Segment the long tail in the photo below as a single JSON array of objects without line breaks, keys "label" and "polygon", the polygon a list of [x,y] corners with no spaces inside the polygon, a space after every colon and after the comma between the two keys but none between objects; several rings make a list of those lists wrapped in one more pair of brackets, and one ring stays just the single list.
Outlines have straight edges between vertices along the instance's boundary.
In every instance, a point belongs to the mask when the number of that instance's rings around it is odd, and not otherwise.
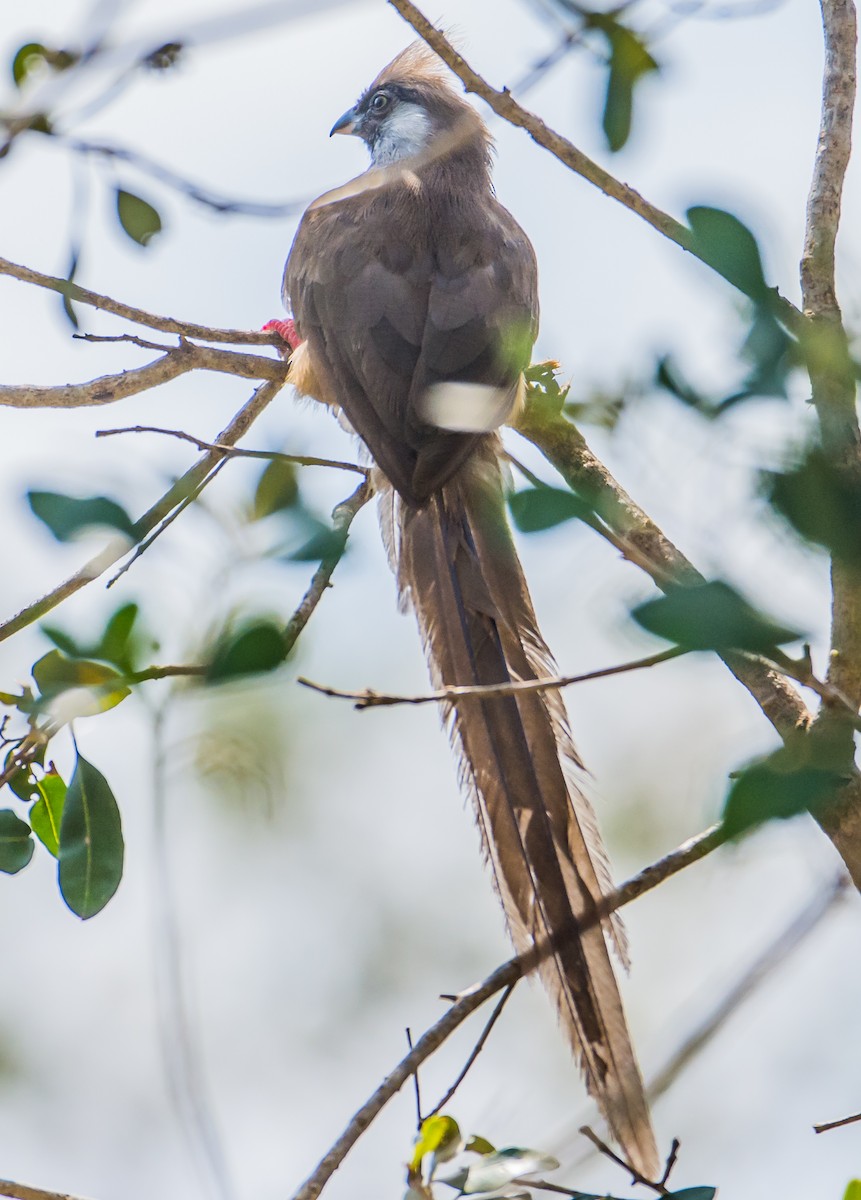
[{"label": "long tail", "polygon": [[[603,930],[599,925],[577,934],[576,924],[611,885],[592,808],[572,777],[580,765],[567,726],[566,712],[558,691],[462,701],[448,713],[452,736],[460,755],[462,775],[471,792],[484,844],[517,951],[551,940],[558,947],[539,969],[592,1093],[633,1166],[650,1179],[658,1175],[658,1156],[645,1096]],[[415,609],[436,685],[491,684],[555,674],[550,653],[540,634],[521,567],[506,522],[498,457],[490,440],[424,508],[415,511],[395,499],[395,555],[402,598]],[[625,959],[620,928],[607,925]]]}]

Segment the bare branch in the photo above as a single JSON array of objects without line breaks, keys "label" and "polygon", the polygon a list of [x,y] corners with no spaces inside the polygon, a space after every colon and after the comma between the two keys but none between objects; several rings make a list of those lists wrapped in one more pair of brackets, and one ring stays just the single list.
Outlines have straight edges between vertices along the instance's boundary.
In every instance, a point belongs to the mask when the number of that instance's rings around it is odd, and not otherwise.
[{"label": "bare branch", "polygon": [[[601,518],[634,552],[631,556],[651,577],[662,590],[681,585],[695,585],[704,581],[702,575],[625,492],[600,460],[593,454],[580,433],[561,413],[552,411],[532,395],[513,427],[538,448],[578,494],[587,496]],[[760,659],[732,652],[720,655],[731,671],[748,690],[781,736],[785,737],[810,720],[810,715],[800,696],[775,669]]]},{"label": "bare branch", "polygon": [[841,1119],[813,1126],[814,1132],[818,1134],[843,1126],[861,1121],[861,1112]]},{"label": "bare branch", "polygon": [[259,355],[224,350],[182,341],[179,346],[170,349],[160,358],[142,367],[95,379],[85,383],[54,386],[16,385],[0,385],[0,405],[18,408],[74,408],[106,405],[156,387],[192,370],[209,370],[255,380],[263,379],[282,383],[286,380],[288,365],[279,359],[270,359]]},{"label": "bare branch", "polygon": [[370,470],[357,464],[339,460],[333,460],[311,456],[295,455],[272,451],[252,450],[206,441],[182,430],[140,425],[136,426],[101,430],[96,431],[95,437],[100,438],[129,433],[152,433],[170,436],[189,442],[202,450],[209,450],[230,457],[281,461],[303,466],[313,466],[333,468],[357,473],[367,478]]},{"label": "bare branch", "polygon": [[436,1115],[447,1105],[454,1095],[479,1056],[515,987],[513,982],[503,992],[465,1064],[452,1084],[440,1100],[427,1115],[431,1117]]},{"label": "bare branch", "polygon": [[[421,1064],[429,1058],[468,1017],[492,996],[516,983],[521,977],[535,969],[542,957],[552,948],[538,946],[526,954],[513,958],[498,968],[482,982],[462,992],[443,1017],[422,1035],[414,1047],[389,1074],[352,1118],[344,1131],[291,1200],[316,1200],[325,1185],[372,1122]],[[645,869],[603,899],[601,905],[580,921],[580,930],[592,927],[605,917],[717,848],[722,840],[719,827],[714,827],[687,842],[658,862]]]},{"label": "bare branch", "polygon": [[[629,185],[617,179],[576,147],[567,139],[546,125],[542,119],[519,104],[508,89],[496,90],[465,61],[442,31],[436,28],[410,0],[387,0],[404,19],[439,56],[462,82],[467,93],[478,95],[500,117],[509,123],[525,130],[536,143],[548,151],[574,172],[640,217],[659,232],[686,251],[696,255],[690,229],[672,216],[655,206]],[[790,301],[776,294],[775,301],[778,315],[792,328],[798,328],[801,315]]]},{"label": "bare branch", "polygon": [[150,313],[79,286],[65,279],[50,276],[0,257],[0,275],[6,275],[61,294],[72,300],[159,331],[202,340],[227,344],[266,345],[283,348],[283,341],[276,333],[243,331],[213,328]]},{"label": "bare branch", "polygon": [[[101,552],[84,565],[81,569],[42,598],[29,605],[15,616],[0,624],[0,642],[40,619],[64,600],[103,574],[128,552],[128,541],[125,537],[112,539]],[[224,459],[220,453],[209,451],[166,492],[136,523],[137,530],[143,534],[151,531]],[[282,384],[276,382],[267,382],[260,386],[215,440],[224,444],[232,444],[240,439],[279,392]]]},{"label": "bare branch", "polygon": [[403,704],[420,705],[431,703],[456,703],[464,697],[477,696],[485,697],[517,695],[521,693],[560,689],[575,684],[613,676],[654,666],[687,653],[683,648],[673,647],[654,655],[618,666],[600,669],[582,674],[486,685],[470,685],[448,686],[429,693],[411,695],[382,693],[369,689],[356,692],[340,690],[299,676],[297,683],[330,697],[352,700],[358,710]]},{"label": "bare branch", "polygon": [[0,1196],[8,1197],[12,1200],[79,1200],[79,1198],[65,1193],[56,1192],[21,1184],[6,1180],[0,1180]]},{"label": "bare branch", "polygon": [[333,511],[333,547],[321,561],[311,580],[308,590],[287,625],[285,631],[286,654],[290,652],[325,592],[331,584],[331,577],[344,552],[350,527],[355,516],[374,494],[370,482],[366,479],[348,499],[337,505]]},{"label": "bare branch", "polygon": [[639,1172],[633,1165],[613,1151],[587,1124],[580,1128],[579,1132],[591,1142],[599,1152],[631,1175],[632,1182],[638,1183],[664,1196],[671,1195],[666,1185],[666,1181],[675,1163],[678,1150],[678,1142],[674,1139],[661,1181],[653,1181]]}]

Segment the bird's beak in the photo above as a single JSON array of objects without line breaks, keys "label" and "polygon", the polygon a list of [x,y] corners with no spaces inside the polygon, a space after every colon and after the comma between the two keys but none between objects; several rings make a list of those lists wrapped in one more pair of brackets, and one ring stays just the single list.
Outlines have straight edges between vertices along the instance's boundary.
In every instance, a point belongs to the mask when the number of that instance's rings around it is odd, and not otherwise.
[{"label": "bird's beak", "polygon": [[357,130],[358,115],[354,107],[344,113],[335,123],[330,131],[330,137],[337,133],[344,134],[354,134]]}]

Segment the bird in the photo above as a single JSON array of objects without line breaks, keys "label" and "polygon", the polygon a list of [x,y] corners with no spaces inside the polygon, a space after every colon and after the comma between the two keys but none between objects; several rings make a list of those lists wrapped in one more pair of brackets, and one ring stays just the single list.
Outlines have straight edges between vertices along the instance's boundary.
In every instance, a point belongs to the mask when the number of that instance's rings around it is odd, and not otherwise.
[{"label": "bird", "polygon": [[[524,378],[539,325],[536,253],[523,229],[496,198],[491,177],[493,142],[481,115],[452,84],[442,60],[422,41],[411,44],[391,61],[330,131],[362,138],[372,157],[367,172],[313,201],[300,221],[285,267],[282,292],[289,318],[268,323],[285,338],[290,356],[288,379],[299,393],[329,405],[361,440],[372,460],[384,531],[403,606],[415,612],[435,686],[501,685],[555,675],[553,659],[541,634],[504,510],[506,483],[499,430],[524,401]],[[558,690],[463,697],[446,708],[446,719],[516,951],[546,946],[538,969],[593,1096],[632,1167],[651,1180],[658,1175],[658,1155],[643,1084],[625,1017],[607,940],[628,965],[623,930],[616,919],[599,924],[590,915],[612,884],[593,810],[579,783],[583,770]]]}]

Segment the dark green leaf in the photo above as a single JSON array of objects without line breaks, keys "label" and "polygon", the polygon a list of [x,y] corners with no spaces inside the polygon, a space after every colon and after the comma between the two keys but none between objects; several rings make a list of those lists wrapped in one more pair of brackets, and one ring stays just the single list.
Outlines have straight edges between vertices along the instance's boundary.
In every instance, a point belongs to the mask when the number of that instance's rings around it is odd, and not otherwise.
[{"label": "dark green leaf", "polygon": [[270,620],[261,619],[229,634],[217,645],[207,672],[206,679],[209,683],[220,682],[252,674],[268,672],[274,670],[282,664],[286,657],[285,630]]},{"label": "dark green leaf", "polygon": [[745,294],[758,301],[765,302],[770,294],[765,278],[758,244],[753,234],[739,219],[724,210],[703,206],[688,208],[687,218],[693,234],[692,251]]},{"label": "dark green leaf", "polygon": [[253,519],[258,520],[277,512],[294,507],[299,499],[299,489],[295,465],[282,459],[273,459],[266,467],[258,480],[253,503]]},{"label": "dark green leaf", "polygon": [[47,58],[47,50],[42,44],[33,42],[22,45],[14,56],[11,69],[14,83],[17,87],[21,87],[28,73],[45,63]]},{"label": "dark green leaf", "polygon": [[[796,343],[789,336],[766,306],[757,305],[752,325],[742,351],[743,356],[752,364],[752,370],[745,383],[741,399],[751,395],[785,397],[788,372],[795,364]],[[723,407],[729,406],[726,401]]]},{"label": "dark green leaf", "polygon": [[745,650],[755,653],[766,653],[779,645],[797,640],[802,634],[778,624],[751,606],[732,588],[721,581],[714,581],[695,586],[676,588],[667,595],[640,605],[632,613],[633,618],[646,629],[688,650]]},{"label": "dark green leaf", "polygon": [[40,628],[42,633],[61,651],[68,656],[73,658],[86,656],[87,650],[69,634],[58,627],[41,623]]},{"label": "dark green leaf", "polygon": [[[771,819],[788,819],[802,812],[815,809],[832,796],[847,779],[851,770],[851,750],[843,771],[834,768],[837,764],[815,754],[816,744],[808,735],[803,741],[780,749],[766,758],[754,762],[744,769],[732,783],[725,802],[722,820],[725,832],[732,838]],[[798,749],[812,751],[806,755]]]},{"label": "dark green leaf", "polygon": [[43,844],[55,858],[58,854],[61,822],[67,787],[62,778],[52,770],[37,784],[39,798],[31,808],[29,814],[32,830]]},{"label": "dark green leaf", "polygon": [[533,532],[548,529],[571,519],[589,519],[594,517],[593,509],[571,491],[549,487],[525,489],[509,496],[509,506],[515,526],[522,532]]},{"label": "dark green leaf", "polygon": [[609,57],[607,87],[602,123],[609,148],[615,152],[624,146],[630,134],[632,121],[634,87],[646,75],[659,70],[658,64],[639,35],[619,22],[612,14],[597,13],[588,15],[585,22],[587,26],[600,28],[607,38],[610,52]]},{"label": "dark green leaf", "polygon": [[[37,785],[30,766],[22,767],[22,768],[11,777],[8,783],[9,788],[17,798],[30,803],[37,792]],[[12,764],[15,750],[11,749],[7,754],[4,763],[4,774]]]},{"label": "dark green leaf", "polygon": [[346,540],[344,533],[335,530],[330,526],[313,518],[309,518],[305,523],[313,528],[311,536],[298,548],[285,556],[288,562],[319,562],[324,560],[337,559],[344,551]]},{"label": "dark green leaf", "polygon": [[142,246],[146,246],[162,229],[162,222],[159,214],[153,206],[139,196],[122,189],[117,189],[116,200],[118,218],[125,233],[134,241]]},{"label": "dark green leaf", "polygon": [[768,473],[763,476],[763,490],[773,506],[802,536],[827,548],[839,559],[851,565],[861,565],[861,482],[833,465],[819,447],[813,447],[796,467],[783,473]]},{"label": "dark green leaf", "polygon": [[66,286],[60,292],[65,315],[75,329],[79,329],[79,320],[72,302],[72,288],[79,264],[79,252],[76,248],[72,254],[65,282]]},{"label": "dark green leaf", "polygon": [[70,909],[83,919],[88,919],[101,910],[116,892],[122,877],[124,850],[120,816],[115,798],[107,781],[96,767],[79,755],[63,806],[59,846],[59,882],[61,894]]},{"label": "dark green leaf", "polygon": [[0,810],[0,873],[15,874],[26,866],[32,857],[34,847],[30,827],[11,810]]},{"label": "dark green leaf", "polygon": [[132,602],[119,607],[108,620],[100,642],[91,652],[93,657],[103,659],[114,664],[125,673],[129,673],[134,669],[139,648],[134,633],[139,611],[138,605]]},{"label": "dark green leaf", "polygon": [[133,541],[138,540],[134,524],[122,506],[106,497],[75,498],[64,494],[45,491],[29,491],[26,497],[35,516],[46,524],[57,540],[64,542],[71,540],[83,530],[96,526],[109,527],[122,533]]},{"label": "dark green leaf", "polygon": [[676,364],[668,354],[659,360],[656,368],[655,383],[688,406],[707,416],[715,416],[716,408],[715,402],[698,391],[684,378]]},{"label": "dark green leaf", "polygon": [[82,705],[76,716],[94,715],[114,707],[130,694],[130,688],[122,683],[122,677],[113,667],[104,663],[81,659],[70,659],[56,649],[50,651],[36,662],[32,668],[33,677],[40,690],[38,701],[40,708],[54,700],[63,693],[75,689],[86,689],[90,694],[89,698],[82,697]]}]

